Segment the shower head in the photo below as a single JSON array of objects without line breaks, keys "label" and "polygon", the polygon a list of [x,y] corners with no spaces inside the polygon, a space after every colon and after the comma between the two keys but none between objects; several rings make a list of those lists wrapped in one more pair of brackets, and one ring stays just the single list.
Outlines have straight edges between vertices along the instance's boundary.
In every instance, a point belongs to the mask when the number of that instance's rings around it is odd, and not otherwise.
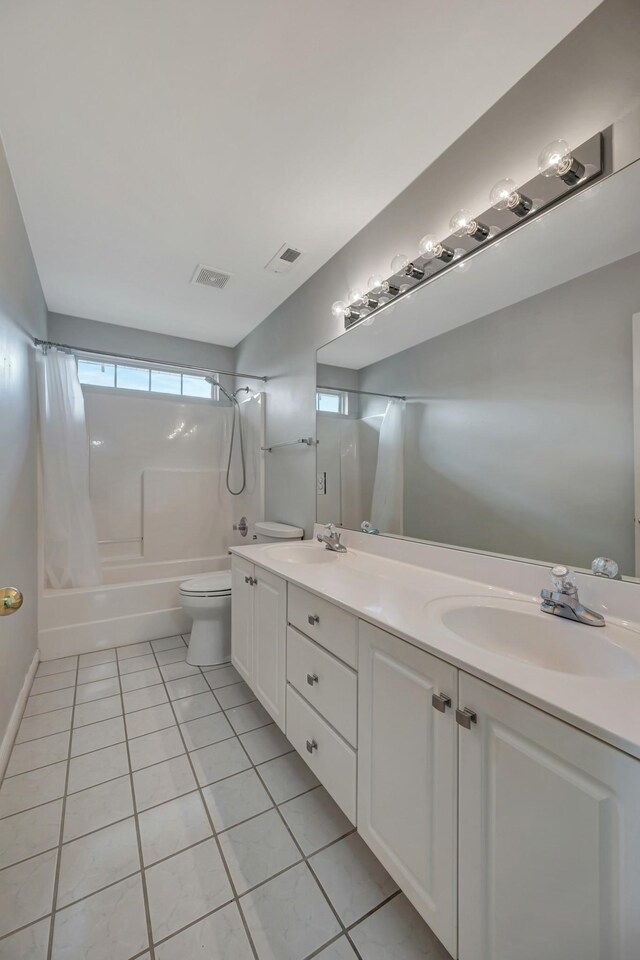
[{"label": "shower head", "polygon": [[231,403],[235,403],[235,395],[229,394],[219,381],[218,379],[212,376],[205,376],[205,381],[218,388]]}]

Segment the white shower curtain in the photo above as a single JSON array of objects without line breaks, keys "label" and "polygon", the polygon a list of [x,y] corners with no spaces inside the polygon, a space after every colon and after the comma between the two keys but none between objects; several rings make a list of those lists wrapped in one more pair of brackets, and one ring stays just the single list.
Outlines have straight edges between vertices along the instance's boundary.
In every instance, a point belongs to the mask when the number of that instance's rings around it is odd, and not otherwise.
[{"label": "white shower curtain", "polygon": [[372,499],[371,518],[372,525],[385,533],[403,534],[404,442],[404,400],[389,400],[382,422],[379,437],[377,462]]},{"label": "white shower curtain", "polygon": [[51,588],[65,588],[96,585],[103,581],[94,520],[89,495],[89,460],[84,401],[78,377],[75,357],[51,348],[47,353],[37,355],[37,375],[43,474],[44,536],[45,569]]}]

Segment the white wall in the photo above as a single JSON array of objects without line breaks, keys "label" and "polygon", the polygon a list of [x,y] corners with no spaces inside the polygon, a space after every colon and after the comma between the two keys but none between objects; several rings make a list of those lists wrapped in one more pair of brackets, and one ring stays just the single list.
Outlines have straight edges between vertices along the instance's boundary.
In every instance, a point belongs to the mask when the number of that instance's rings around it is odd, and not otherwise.
[{"label": "white wall", "polygon": [[22,609],[10,616],[0,618],[0,741],[3,736],[36,649],[37,637],[37,566],[36,503],[37,447],[33,336],[43,337],[46,333],[46,307],[3,148],[0,142],[0,409],[2,416],[2,449],[0,455],[0,586],[15,586],[22,590],[25,599]]},{"label": "white wall", "polygon": [[[426,171],[239,345],[236,358],[239,369],[256,368],[272,378],[268,384],[267,435],[270,442],[314,434],[315,349],[342,333],[341,324],[330,315],[331,302],[345,298],[348,289],[365,285],[369,275],[377,271],[387,275],[390,260],[397,252],[412,253],[424,232],[447,235],[450,215],[457,208],[486,209],[489,190],[496,180],[507,175],[523,183],[535,173],[537,153],[545,143],[560,136],[577,145],[610,125],[640,103],[640,4],[635,0],[607,0],[517,84]],[[312,447],[293,448],[269,456],[266,478],[266,511],[270,518],[301,524],[311,534],[315,505],[315,459]],[[607,170],[616,169],[640,155],[637,117],[627,124],[616,123],[613,152],[607,156]],[[415,122],[428,124],[430,96],[424,91],[408,91],[415,101]]]}]

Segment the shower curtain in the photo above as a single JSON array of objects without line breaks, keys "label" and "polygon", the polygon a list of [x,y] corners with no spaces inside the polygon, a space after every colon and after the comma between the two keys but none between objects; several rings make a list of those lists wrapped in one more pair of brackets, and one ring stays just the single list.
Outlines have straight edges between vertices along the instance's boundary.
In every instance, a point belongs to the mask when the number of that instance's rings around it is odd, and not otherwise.
[{"label": "shower curtain", "polygon": [[387,533],[403,534],[404,443],[404,400],[390,400],[385,411],[379,435],[377,463],[374,482],[371,513],[371,524],[382,532]]},{"label": "shower curtain", "polygon": [[74,356],[51,348],[47,353],[38,355],[36,363],[43,476],[44,532],[44,550],[45,570],[50,586],[55,589],[96,585],[103,581],[94,520],[89,495],[89,460],[84,401]]}]

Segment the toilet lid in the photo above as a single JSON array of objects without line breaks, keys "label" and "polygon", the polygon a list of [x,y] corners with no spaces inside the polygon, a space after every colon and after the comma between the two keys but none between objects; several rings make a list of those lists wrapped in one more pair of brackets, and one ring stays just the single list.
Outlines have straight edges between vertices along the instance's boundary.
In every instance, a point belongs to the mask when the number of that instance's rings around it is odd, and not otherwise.
[{"label": "toilet lid", "polygon": [[209,596],[213,595],[228,594],[231,592],[231,571],[221,571],[196,577],[183,582],[180,586],[180,593],[192,595]]}]

